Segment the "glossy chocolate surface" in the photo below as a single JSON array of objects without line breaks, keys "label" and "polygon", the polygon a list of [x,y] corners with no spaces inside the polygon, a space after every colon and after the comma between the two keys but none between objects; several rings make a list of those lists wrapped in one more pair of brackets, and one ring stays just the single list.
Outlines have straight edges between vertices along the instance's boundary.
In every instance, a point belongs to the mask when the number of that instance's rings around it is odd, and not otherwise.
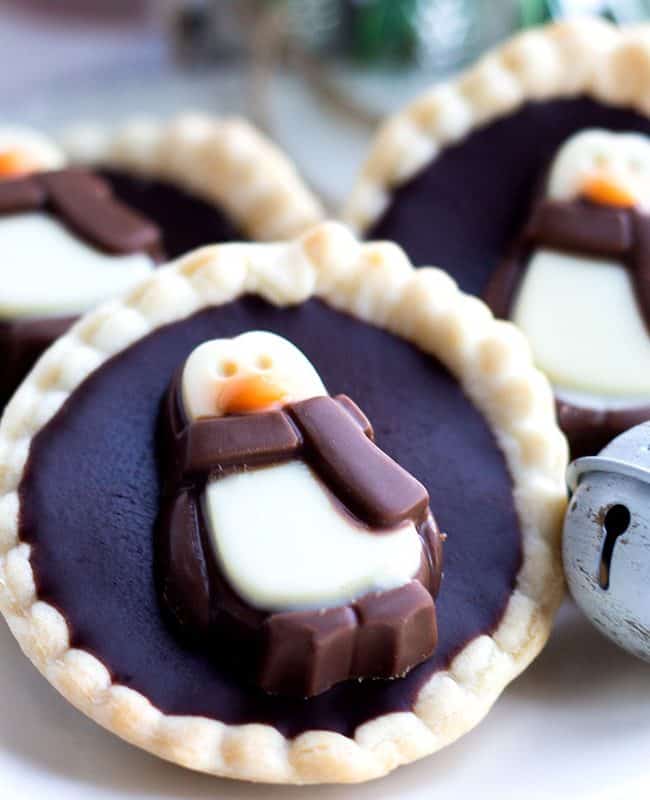
[{"label": "glossy chocolate surface", "polygon": [[617,131],[637,131],[650,135],[650,120],[633,112],[600,104],[588,99],[570,99],[527,104],[519,111],[478,129],[457,144],[444,149],[436,159],[416,176],[394,191],[388,209],[366,235],[370,239],[390,239],[403,246],[416,265],[434,264],[448,271],[465,291],[480,295],[484,292],[489,278],[507,252],[526,222],[548,165],[559,147],[570,135],[586,128],[599,127]]},{"label": "glossy chocolate surface", "polygon": [[[20,538],[32,544],[32,559],[39,595],[62,610],[70,624],[72,645],[94,652],[108,667],[115,680],[142,692],[167,713],[206,715],[229,723],[268,722],[290,736],[315,727],[351,734],[360,723],[384,713],[411,709],[420,687],[435,670],[443,669],[469,640],[498,626],[521,565],[521,536],[513,502],[511,480],[488,425],[444,368],[404,341],[313,301],[292,309],[278,309],[257,299],[247,298],[220,308],[207,310],[155,332],[105,364],[83,384],[34,440],[21,488]],[[154,581],[154,533],[161,492],[155,448],[160,406],[175,369],[197,345],[210,338],[231,337],[252,329],[271,330],[293,341],[313,363],[326,384],[353,397],[372,421],[379,446],[427,487],[439,527],[446,534],[444,579],[437,604],[439,643],[435,655],[400,680],[344,683],[309,701],[276,698],[251,689],[192,645],[183,643],[161,613]]]},{"label": "glossy chocolate surface", "polygon": [[[170,260],[204,244],[246,239],[224,214],[213,205],[191,195],[180,188],[164,182],[136,177],[120,171],[103,170],[99,174],[107,179],[115,197],[158,225],[162,232],[164,253]],[[26,320],[0,319],[0,410],[45,348],[71,325],[72,318],[42,318]],[[36,179],[0,182],[0,213],[16,210],[27,211],[45,202],[45,190]]]}]

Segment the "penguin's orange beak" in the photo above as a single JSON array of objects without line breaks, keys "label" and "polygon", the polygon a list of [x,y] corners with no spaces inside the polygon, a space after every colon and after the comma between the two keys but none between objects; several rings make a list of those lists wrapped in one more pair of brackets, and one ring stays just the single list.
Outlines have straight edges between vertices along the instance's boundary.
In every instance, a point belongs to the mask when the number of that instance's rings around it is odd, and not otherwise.
[{"label": "penguin's orange beak", "polygon": [[33,159],[24,152],[18,149],[0,151],[0,179],[20,177],[29,173],[35,170],[37,166]]},{"label": "penguin's orange beak", "polygon": [[618,177],[607,171],[602,171],[590,175],[583,183],[581,189],[581,195],[594,203],[623,208],[629,208],[635,206],[638,200],[633,191]]},{"label": "penguin's orange beak", "polygon": [[268,375],[255,373],[249,373],[242,375],[236,375],[227,380],[220,391],[219,404],[224,414],[242,414],[259,412],[273,406],[282,400],[287,394],[286,390],[276,382]]}]

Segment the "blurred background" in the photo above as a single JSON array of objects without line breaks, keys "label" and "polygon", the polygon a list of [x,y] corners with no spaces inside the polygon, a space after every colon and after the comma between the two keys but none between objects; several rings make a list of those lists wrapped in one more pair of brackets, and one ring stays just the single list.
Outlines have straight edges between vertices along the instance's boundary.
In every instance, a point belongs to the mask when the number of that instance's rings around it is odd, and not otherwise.
[{"label": "blurred background", "polygon": [[650,0],[0,0],[0,94],[3,99],[0,121],[27,123],[55,132],[75,122],[117,123],[132,116],[164,116],[187,108],[246,115],[292,154],[308,181],[334,207],[351,184],[377,121],[429,84],[466,64],[493,44],[521,28],[559,17],[589,13],[602,15],[618,23],[650,18]]}]

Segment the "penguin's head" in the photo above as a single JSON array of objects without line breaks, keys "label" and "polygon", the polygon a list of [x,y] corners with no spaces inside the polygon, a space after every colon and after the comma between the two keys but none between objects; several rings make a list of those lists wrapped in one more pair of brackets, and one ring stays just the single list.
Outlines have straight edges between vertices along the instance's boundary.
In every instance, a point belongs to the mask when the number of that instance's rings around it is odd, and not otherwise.
[{"label": "penguin's head", "polygon": [[614,207],[635,207],[650,211],[650,137],[635,133],[617,133],[599,129],[588,129],[573,135],[561,146],[552,163],[547,186],[547,196],[553,200],[571,201],[582,197],[596,203]]},{"label": "penguin's head", "polygon": [[65,166],[65,157],[62,151],[44,135],[27,128],[8,126],[2,126],[0,130],[0,180],[22,177],[28,174],[39,171],[60,169]]},{"label": "penguin's head", "polygon": [[285,404],[328,394],[314,366],[297,347],[282,337],[266,331],[252,331],[230,339],[217,339],[205,342],[194,349],[185,363],[182,375],[182,397],[185,412],[189,420],[207,417],[256,413],[272,410]]}]

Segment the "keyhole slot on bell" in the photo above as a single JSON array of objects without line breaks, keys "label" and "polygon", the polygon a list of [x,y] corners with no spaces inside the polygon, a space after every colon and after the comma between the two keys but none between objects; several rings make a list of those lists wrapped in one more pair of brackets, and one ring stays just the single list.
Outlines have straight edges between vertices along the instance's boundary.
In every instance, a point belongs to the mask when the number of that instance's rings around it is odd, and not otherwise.
[{"label": "keyhole slot on bell", "polygon": [[606,535],[602,551],[599,569],[599,585],[604,590],[609,590],[611,566],[615,546],[618,539],[628,528],[631,520],[631,516],[627,507],[621,504],[616,504],[607,510],[603,523],[603,527]]}]

